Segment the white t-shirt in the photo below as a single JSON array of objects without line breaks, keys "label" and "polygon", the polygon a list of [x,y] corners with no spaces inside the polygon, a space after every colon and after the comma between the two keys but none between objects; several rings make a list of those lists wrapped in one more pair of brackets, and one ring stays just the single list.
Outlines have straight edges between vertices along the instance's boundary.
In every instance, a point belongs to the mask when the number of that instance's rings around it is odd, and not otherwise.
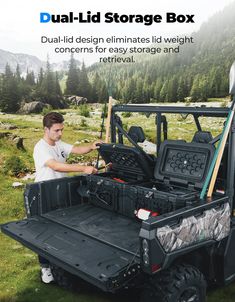
[{"label": "white t-shirt", "polygon": [[66,159],[71,152],[73,145],[68,144],[61,141],[56,142],[54,146],[50,145],[43,139],[42,139],[35,145],[34,149],[33,156],[35,164],[36,172],[35,182],[53,179],[64,177],[66,176],[66,173],[54,171],[54,170],[46,166],[46,162],[51,159],[53,159],[59,162],[64,163],[65,163]]}]

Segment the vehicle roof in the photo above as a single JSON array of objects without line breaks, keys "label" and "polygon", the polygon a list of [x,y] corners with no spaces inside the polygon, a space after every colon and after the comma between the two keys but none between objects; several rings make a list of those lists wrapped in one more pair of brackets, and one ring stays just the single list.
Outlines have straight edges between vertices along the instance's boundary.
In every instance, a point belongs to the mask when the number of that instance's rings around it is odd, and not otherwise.
[{"label": "vehicle roof", "polygon": [[231,108],[225,107],[227,108],[215,107],[200,107],[194,106],[196,107],[176,106],[164,106],[148,105],[150,104],[144,105],[129,104],[125,105],[115,105],[111,108],[113,113],[118,112],[135,112],[156,113],[166,113],[193,114],[197,116],[210,116],[221,117],[225,117],[227,116],[230,109]]}]

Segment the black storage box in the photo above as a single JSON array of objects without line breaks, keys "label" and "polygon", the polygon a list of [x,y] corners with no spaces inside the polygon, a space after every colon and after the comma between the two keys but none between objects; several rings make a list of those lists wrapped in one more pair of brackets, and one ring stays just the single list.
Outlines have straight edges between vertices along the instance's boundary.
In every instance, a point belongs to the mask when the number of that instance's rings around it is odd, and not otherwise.
[{"label": "black storage box", "polygon": [[208,172],[215,150],[214,146],[210,144],[198,143],[188,143],[181,141],[175,141],[167,140],[162,143],[155,168],[154,175],[155,180],[151,182],[143,183],[137,188],[138,196],[137,208],[143,208],[158,212],[160,215],[194,203],[198,201],[198,198]]},{"label": "black storage box", "polygon": [[106,177],[91,175],[87,176],[87,184],[89,200],[92,204],[99,206],[106,209],[120,213],[129,217],[134,217],[134,210],[136,206],[135,204],[137,199],[137,188],[134,186],[127,183],[121,183],[112,179],[109,179]]},{"label": "black storage box", "polygon": [[109,172],[102,173],[95,175],[88,175],[86,179],[89,197],[89,201],[94,204],[130,217],[134,217],[135,210],[142,208],[157,212],[161,215],[192,204],[199,201],[199,195],[209,169],[214,153],[215,149],[213,145],[204,143],[188,143],[181,141],[166,140],[161,145],[159,152],[159,156],[156,161],[151,162],[137,149],[119,144],[103,144],[99,151],[106,164],[111,163],[111,168]]},{"label": "black storage box", "polygon": [[149,157],[142,151],[134,147],[126,146],[122,144],[101,144],[98,150],[101,156],[104,160],[106,164],[111,164],[110,174],[102,174],[102,176],[112,176],[116,178],[120,178],[126,182],[141,181],[152,179],[154,175],[155,158]]},{"label": "black storage box", "polygon": [[105,161],[106,165],[110,163],[109,171],[93,175],[86,176],[89,201],[94,204],[110,210],[116,211],[127,216],[134,216],[134,209],[136,206],[137,190],[134,185],[139,183],[140,184],[153,178],[153,175],[155,163],[154,159],[149,158],[140,150],[133,147],[125,146],[121,144],[102,144],[99,149],[99,153]]}]

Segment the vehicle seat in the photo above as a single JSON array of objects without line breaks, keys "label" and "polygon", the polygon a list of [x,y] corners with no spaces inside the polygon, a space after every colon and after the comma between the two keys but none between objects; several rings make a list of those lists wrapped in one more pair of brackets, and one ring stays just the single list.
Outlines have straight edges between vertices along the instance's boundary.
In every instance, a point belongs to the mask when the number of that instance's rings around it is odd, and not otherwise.
[{"label": "vehicle seat", "polygon": [[205,143],[209,143],[213,138],[211,132],[207,131],[197,131],[197,133],[196,131],[192,140],[192,142]]},{"label": "vehicle seat", "polygon": [[145,135],[143,130],[142,127],[136,126],[131,126],[128,132],[128,134],[132,140],[136,143],[143,143],[145,140]]}]

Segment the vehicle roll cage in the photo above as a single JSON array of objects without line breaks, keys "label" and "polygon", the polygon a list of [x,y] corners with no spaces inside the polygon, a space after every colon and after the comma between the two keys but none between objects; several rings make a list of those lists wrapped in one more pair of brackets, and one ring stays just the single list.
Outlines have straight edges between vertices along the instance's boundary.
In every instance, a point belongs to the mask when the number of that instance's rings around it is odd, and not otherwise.
[{"label": "vehicle roll cage", "polygon": [[[193,107],[171,106],[140,105],[130,104],[128,105],[116,105],[112,107],[111,122],[111,143],[117,143],[117,132],[118,134],[118,143],[123,143],[123,134],[128,138],[125,134],[125,130],[122,134],[121,132],[122,124],[121,118],[116,114],[123,112],[139,113],[137,112],[145,113],[147,117],[152,114],[156,114],[156,153],[158,157],[158,150],[160,149],[161,141],[161,135],[163,130],[164,141],[167,137],[167,123],[166,118],[164,114],[171,114],[192,115],[193,117],[198,131],[202,131],[201,125],[199,121],[199,117],[217,117],[226,118],[229,112],[229,108],[203,107]],[[226,193],[230,198],[231,201],[233,201],[234,195],[234,189],[235,155],[235,124],[234,119],[229,133],[228,144],[228,153],[227,180],[227,184]],[[220,138],[220,134],[213,139],[211,143],[215,144]]]}]

